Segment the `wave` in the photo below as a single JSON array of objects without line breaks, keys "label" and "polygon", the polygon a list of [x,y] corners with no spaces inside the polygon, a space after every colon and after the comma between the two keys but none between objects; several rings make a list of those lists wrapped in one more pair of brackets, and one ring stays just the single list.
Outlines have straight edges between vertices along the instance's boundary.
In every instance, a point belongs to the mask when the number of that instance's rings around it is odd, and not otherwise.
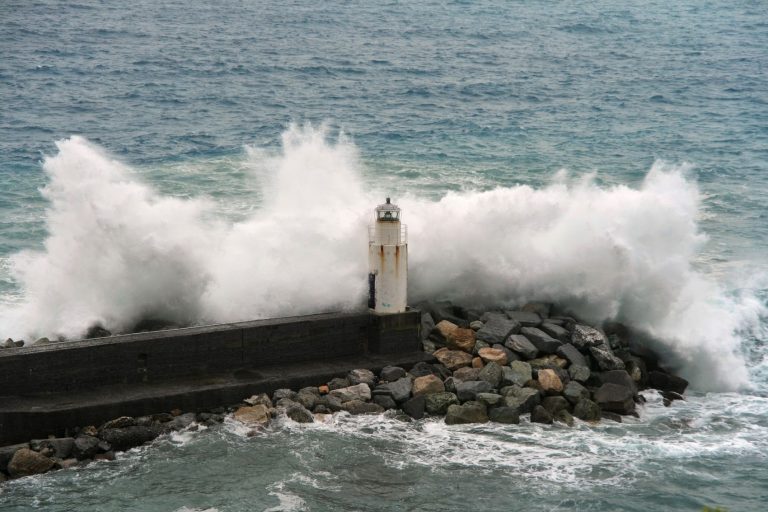
[{"label": "wave", "polygon": [[[256,179],[252,195],[261,206],[242,222],[223,219],[210,199],[165,197],[97,145],[77,136],[57,142],[58,152],[42,161],[49,182],[41,191],[50,204],[46,216],[48,235],[42,251],[24,251],[12,257],[12,272],[24,296],[20,304],[1,306],[0,332],[16,336],[62,335],[75,338],[96,322],[115,332],[125,331],[145,318],[161,318],[179,324],[222,322],[364,307],[367,268],[366,225],[384,193],[364,186],[358,149],[342,134],[332,142],[324,128],[290,126],[283,135],[280,152],[248,147],[245,155]],[[682,373],[704,389],[734,389],[749,384],[748,372],[739,348],[744,330],[759,328],[765,306],[748,291],[733,295],[692,265],[707,238],[697,228],[702,198],[695,183],[686,177],[687,167],[656,162],[637,189],[627,186],[600,187],[592,175],[574,180],[560,172],[546,188],[519,186],[482,191],[450,192],[436,202],[411,194],[397,199],[409,224],[410,294],[412,304],[422,298],[446,298],[470,304],[519,304],[528,300],[551,300],[589,321],[620,320],[661,341],[684,367]]]}]

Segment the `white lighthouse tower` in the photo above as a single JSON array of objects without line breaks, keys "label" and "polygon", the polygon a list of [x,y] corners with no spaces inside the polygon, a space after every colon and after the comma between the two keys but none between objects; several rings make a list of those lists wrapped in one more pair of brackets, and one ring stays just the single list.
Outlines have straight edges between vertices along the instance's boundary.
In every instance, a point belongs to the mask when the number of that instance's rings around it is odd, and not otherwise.
[{"label": "white lighthouse tower", "polygon": [[400,208],[390,202],[390,198],[386,198],[386,203],[376,207],[374,223],[369,229],[369,307],[377,313],[398,313],[406,311],[407,301],[407,227],[400,222]]}]

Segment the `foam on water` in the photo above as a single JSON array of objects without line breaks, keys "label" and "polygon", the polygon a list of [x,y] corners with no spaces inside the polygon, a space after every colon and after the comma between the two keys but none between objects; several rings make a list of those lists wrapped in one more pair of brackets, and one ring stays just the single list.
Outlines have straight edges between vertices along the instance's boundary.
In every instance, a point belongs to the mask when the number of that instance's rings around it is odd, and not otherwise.
[{"label": "foam on water", "polygon": [[[141,181],[133,170],[80,136],[58,142],[58,153],[43,160],[49,184],[41,191],[50,204],[46,216],[48,235],[42,251],[25,251],[12,257],[12,273],[24,295],[20,303],[1,306],[0,332],[10,336],[79,335],[96,322],[114,331],[126,330],[143,318],[161,318],[181,324],[231,321],[363,307],[366,282],[366,227],[372,208],[386,193],[364,185],[357,148],[342,135],[332,142],[324,128],[291,126],[283,135],[282,150],[277,153],[255,148],[246,149],[247,167],[253,171],[251,195],[261,206],[242,221],[225,220],[210,199],[168,197]],[[760,327],[764,306],[746,287],[733,294],[693,266],[706,239],[696,225],[702,213],[700,192],[687,175],[689,167],[657,162],[637,188],[621,186],[600,187],[591,176],[571,180],[562,172],[544,189],[516,186],[482,191],[450,192],[436,202],[411,195],[397,199],[409,225],[411,303],[421,298],[450,298],[466,304],[518,304],[528,300],[554,301],[589,321],[621,320],[663,341],[684,366],[684,374],[701,388],[734,389],[748,384],[748,373],[739,349],[743,335]]]}]

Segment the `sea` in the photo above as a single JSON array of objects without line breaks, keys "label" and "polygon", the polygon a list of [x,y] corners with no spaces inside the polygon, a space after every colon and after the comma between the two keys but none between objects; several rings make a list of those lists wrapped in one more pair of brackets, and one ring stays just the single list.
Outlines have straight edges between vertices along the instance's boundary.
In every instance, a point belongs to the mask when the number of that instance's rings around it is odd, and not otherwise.
[{"label": "sea", "polygon": [[586,321],[619,320],[654,342],[670,368],[692,382],[684,400],[665,407],[658,393],[647,390],[639,418],[599,423],[447,426],[436,418],[404,423],[388,416],[335,416],[331,422],[302,425],[283,419],[251,438],[235,423],[172,434],[106,462],[0,483],[0,510],[195,512],[274,511],[703,511],[762,511],[768,509],[768,12],[765,2],[659,1],[399,1],[133,0],[2,0],[0,15],[0,337],[78,339],[92,324],[123,333],[147,318],[188,325],[361,308],[365,305],[367,230],[375,206],[389,197],[402,208],[409,239],[409,296],[412,301],[443,298],[468,307],[521,305],[527,301],[550,301]]}]

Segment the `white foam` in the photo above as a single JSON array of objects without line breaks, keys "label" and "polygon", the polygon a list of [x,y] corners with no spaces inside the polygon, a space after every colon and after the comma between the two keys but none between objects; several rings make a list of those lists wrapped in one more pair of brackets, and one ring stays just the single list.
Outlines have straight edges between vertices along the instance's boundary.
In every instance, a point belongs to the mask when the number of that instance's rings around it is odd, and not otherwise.
[{"label": "white foam", "polygon": [[[116,332],[127,328],[143,317],[158,317],[181,323],[221,322],[363,307],[366,282],[366,226],[373,208],[386,194],[363,187],[357,149],[342,136],[330,143],[324,129],[291,126],[284,135],[281,153],[250,148],[245,153],[257,187],[251,194],[260,207],[240,221],[226,221],[211,202],[202,198],[182,199],[163,196],[142,181],[127,167],[79,136],[58,143],[58,153],[45,159],[43,166],[50,179],[42,194],[50,201],[47,219],[49,234],[43,251],[19,253],[13,257],[13,273],[25,296],[19,304],[5,304],[0,311],[0,332],[7,336],[78,336],[97,321]],[[466,303],[520,303],[530,299],[555,301],[590,321],[617,319],[631,324],[664,341],[686,365],[682,374],[704,389],[735,389],[748,383],[748,374],[739,351],[740,331],[758,326],[765,307],[747,291],[733,296],[693,266],[706,237],[696,228],[702,202],[696,184],[686,178],[687,166],[673,166],[657,162],[637,189],[626,186],[599,187],[590,177],[571,181],[561,172],[550,186],[539,189],[523,186],[447,194],[437,202],[414,195],[397,198],[409,226],[411,303],[420,298],[449,298]]]}]

